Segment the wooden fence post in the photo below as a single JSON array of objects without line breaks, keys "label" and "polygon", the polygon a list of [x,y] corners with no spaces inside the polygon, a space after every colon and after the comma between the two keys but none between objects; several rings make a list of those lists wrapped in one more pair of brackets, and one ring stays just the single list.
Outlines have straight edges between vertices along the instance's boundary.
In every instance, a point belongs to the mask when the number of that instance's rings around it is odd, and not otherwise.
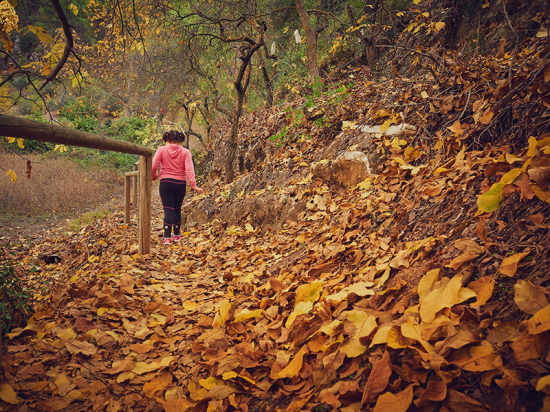
[{"label": "wooden fence post", "polygon": [[[136,175],[133,179],[133,196],[132,203],[135,207],[137,204],[138,182],[138,175]],[[137,172],[138,171],[138,167],[139,161],[135,163],[133,167],[133,171]]]},{"label": "wooden fence post", "polygon": [[139,168],[139,186],[140,188],[138,222],[138,253],[143,256],[150,253],[151,218],[151,202],[152,180],[152,156],[141,156]]},{"label": "wooden fence post", "polygon": [[[125,174],[125,223],[128,224],[131,222],[130,212],[131,214],[131,195],[132,177],[135,182],[138,178],[138,171],[132,171],[134,172],[129,172]],[[134,196],[136,192],[136,189],[134,189]]]},{"label": "wooden fence post", "polygon": [[125,221],[124,219],[125,224],[130,224],[130,200],[131,181],[132,177],[127,175],[125,175]]}]

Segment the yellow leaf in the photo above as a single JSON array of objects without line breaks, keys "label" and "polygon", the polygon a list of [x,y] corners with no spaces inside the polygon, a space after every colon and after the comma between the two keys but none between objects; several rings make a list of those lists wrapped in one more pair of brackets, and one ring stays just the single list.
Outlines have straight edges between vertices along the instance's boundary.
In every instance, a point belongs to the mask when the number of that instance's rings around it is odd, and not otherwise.
[{"label": "yellow leaf", "polygon": [[224,385],[223,381],[217,379],[213,377],[209,377],[205,379],[199,379],[199,382],[201,386],[207,390],[209,390],[218,385]]},{"label": "yellow leaf", "polygon": [[536,153],[537,141],[535,137],[531,136],[528,141],[529,143],[529,147],[527,152],[527,156],[530,157],[536,156],[535,155]]},{"label": "yellow leaf", "polygon": [[8,171],[7,169],[6,175],[11,178],[12,183],[15,183],[16,181],[16,173],[13,171],[9,169]]},{"label": "yellow leaf", "polygon": [[374,285],[372,282],[359,282],[344,288],[339,292],[335,294],[332,294],[326,297],[327,301],[328,301],[332,304],[338,304],[347,298],[350,293],[354,293],[359,296],[363,297],[369,295],[374,295],[374,290],[368,289]]},{"label": "yellow leaf", "polygon": [[498,209],[500,202],[502,198],[502,193],[505,183],[497,183],[492,185],[492,186],[487,192],[483,194],[478,197],[477,202],[478,210],[486,213],[490,213]]},{"label": "yellow leaf", "polygon": [[419,4],[421,0],[413,0],[413,2],[416,6],[417,5]]},{"label": "yellow leaf", "polygon": [[424,99],[426,99],[430,96],[426,93],[428,92],[423,91],[422,90],[421,95],[423,98]]},{"label": "yellow leaf", "polygon": [[307,345],[304,345],[284,369],[279,372],[278,375],[281,378],[292,378],[298,374],[302,367],[303,363],[303,357],[307,352]]},{"label": "yellow leaf", "polygon": [[23,139],[19,138],[17,140],[18,146],[22,149],[24,149],[25,145],[24,147]]},{"label": "yellow leaf", "polygon": [[422,301],[429,293],[433,288],[434,283],[438,280],[440,268],[436,268],[431,270],[422,277],[418,285],[417,289],[418,291],[419,301]]},{"label": "yellow leaf", "polygon": [[491,6],[490,5],[490,4],[488,0],[486,0],[484,4],[482,6],[483,9],[485,9]]},{"label": "yellow leaf", "polygon": [[69,5],[69,9],[73,12],[75,16],[78,15],[78,7],[72,3]]},{"label": "yellow leaf", "polygon": [[286,328],[290,328],[297,316],[308,313],[313,309],[313,303],[309,301],[305,302],[299,302],[296,306],[293,312],[291,313],[286,322],[285,325]]},{"label": "yellow leaf", "polygon": [[235,318],[235,322],[238,322],[246,320],[253,318],[261,317],[264,311],[261,309],[250,311],[247,309],[243,309]]},{"label": "yellow leaf", "polygon": [[532,334],[539,334],[546,331],[550,329],[550,304],[544,308],[540,310],[528,321],[529,331]]},{"label": "yellow leaf", "polygon": [[0,397],[3,401],[14,405],[19,403],[19,400],[17,399],[17,395],[16,393],[8,383],[4,383],[0,385]]},{"label": "yellow leaf", "polygon": [[527,313],[534,314],[545,307],[549,305],[549,303],[544,292],[528,281],[523,280],[519,280],[514,286],[515,294],[514,300],[521,310]]},{"label": "yellow leaf", "polygon": [[550,375],[545,375],[547,376],[542,377],[537,381],[536,390],[536,391],[540,391],[544,389],[546,386],[550,385]]},{"label": "yellow leaf", "polygon": [[250,232],[254,232],[254,230],[253,226],[248,223],[245,224],[245,228],[250,234]]},{"label": "yellow leaf", "polygon": [[434,320],[437,313],[444,308],[450,308],[455,305],[458,299],[460,289],[462,286],[462,274],[457,274],[444,286],[433,290],[420,301],[420,316],[423,322],[430,323]]},{"label": "yellow leaf", "polygon": [[317,281],[310,284],[305,284],[298,287],[296,291],[296,296],[295,301],[296,303],[303,302],[316,302],[319,298],[325,283],[321,281]]},{"label": "yellow leaf", "polygon": [[422,338],[422,329],[420,325],[416,324],[413,317],[409,316],[407,319],[407,323],[401,325],[401,332],[404,337],[412,339],[418,341],[428,353],[436,353],[434,348],[426,340]]},{"label": "yellow leaf", "polygon": [[530,254],[530,249],[526,248],[524,252],[520,253],[516,253],[512,255],[505,258],[502,262],[499,268],[499,272],[505,275],[510,277],[514,276],[517,270],[518,263],[526,256]]},{"label": "yellow leaf", "polygon": [[228,300],[223,300],[220,304],[220,310],[219,314],[220,314],[221,326],[225,325],[225,324],[228,319],[229,315],[229,311],[231,307],[231,305]]},{"label": "yellow leaf", "polygon": [[222,378],[224,380],[226,380],[234,378],[238,376],[237,372],[233,371],[231,371],[223,373]]},{"label": "yellow leaf", "polygon": [[373,337],[371,343],[368,348],[370,348],[377,344],[384,344],[386,343],[388,338],[388,334],[392,327],[391,325],[384,325],[386,326],[381,326],[377,331]]},{"label": "yellow leaf", "polygon": [[195,311],[197,308],[197,303],[192,301],[187,300],[182,304],[183,308],[189,311]]},{"label": "yellow leaf", "polygon": [[385,133],[389,128],[391,126],[392,120],[393,119],[389,119],[383,123],[380,127],[380,131],[381,133]]},{"label": "yellow leaf", "polygon": [[[538,199],[547,203],[550,203],[550,191],[547,191],[540,188],[539,185],[535,184],[531,184],[530,186],[533,192]],[[12,180],[15,182],[13,179]]]},{"label": "yellow leaf", "polygon": [[444,22],[438,22],[435,24],[435,28],[437,32],[438,32],[445,28],[446,27],[446,23]]},{"label": "yellow leaf", "polygon": [[358,311],[354,311],[349,315],[347,320],[353,322],[356,327],[356,331],[354,335],[347,338],[340,347],[340,351],[349,358],[353,358],[362,355],[367,349],[367,347],[361,344],[360,339],[369,336],[374,330],[377,327],[376,318],[366,312]]},{"label": "yellow leaf", "polygon": [[132,372],[130,371],[126,371],[121,373],[117,376],[117,383],[123,383],[124,381],[133,379],[135,376],[136,375]]}]

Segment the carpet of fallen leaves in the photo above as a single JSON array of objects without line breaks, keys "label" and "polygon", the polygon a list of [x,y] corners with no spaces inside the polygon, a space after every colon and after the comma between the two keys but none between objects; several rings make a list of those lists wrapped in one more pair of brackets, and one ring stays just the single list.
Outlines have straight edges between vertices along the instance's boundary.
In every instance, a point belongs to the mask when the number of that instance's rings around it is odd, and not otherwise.
[{"label": "carpet of fallen leaves", "polygon": [[[307,202],[306,211],[297,222],[287,222],[280,232],[261,231],[252,220],[233,227],[217,220],[185,232],[182,242],[165,247],[155,235],[151,254],[138,256],[134,228],[123,225],[120,214],[95,222],[78,233],[44,237],[30,247],[3,246],[3,252],[23,274],[50,253],[63,257],[60,264],[44,265],[33,276],[54,281],[54,285],[28,323],[11,331],[4,340],[4,379],[0,385],[0,410],[36,411],[123,410],[207,411],[324,410],[425,411],[546,410],[550,409],[550,306],[546,290],[550,280],[548,269],[550,190],[550,135],[521,136],[513,129],[513,139],[487,145],[483,141],[505,108],[509,116],[523,116],[524,110],[543,119],[548,113],[549,72],[545,46],[533,42],[515,57],[513,81],[508,80],[512,56],[489,59],[477,70],[454,64],[453,93],[443,93],[444,85],[400,78],[391,81],[403,89],[358,82],[353,87],[364,87],[363,96],[377,96],[376,103],[357,102],[358,117],[335,109],[343,136],[354,134],[354,127],[379,118],[383,125],[373,141],[388,157],[378,171],[352,189],[335,191],[309,173],[289,185],[238,194],[242,197],[263,196],[266,192]],[[301,138],[269,160],[283,168],[294,157],[293,171],[326,161],[313,140]],[[411,114],[398,115],[401,98],[418,114],[418,135],[386,138],[383,130]],[[226,195],[232,186],[219,184],[209,188],[218,203],[232,201]],[[423,131],[435,120],[449,123],[436,134]],[[495,108],[517,86],[522,90]],[[155,215],[155,228],[161,228],[161,216]]]}]

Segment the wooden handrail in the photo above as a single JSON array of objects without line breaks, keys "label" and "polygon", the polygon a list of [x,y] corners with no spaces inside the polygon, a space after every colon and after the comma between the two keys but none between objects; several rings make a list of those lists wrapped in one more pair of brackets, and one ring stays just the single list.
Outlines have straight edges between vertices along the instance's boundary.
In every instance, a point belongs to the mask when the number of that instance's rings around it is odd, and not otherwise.
[{"label": "wooden handrail", "polygon": [[152,156],[154,151],[147,147],[120,140],[109,138],[54,125],[7,115],[0,114],[0,135],[19,138],[35,140],[67,145],[85,147],[120,152],[145,156]]},{"label": "wooden handrail", "polygon": [[[83,147],[140,155],[139,170],[136,175],[135,180],[139,179],[139,188],[140,192],[138,213],[139,217],[138,224],[138,254],[145,255],[150,253],[151,209],[152,163],[153,150],[147,147],[119,140],[108,138],[49,124],[7,115],[0,114],[0,136],[12,137]],[[126,185],[125,192],[129,200],[129,181],[130,177],[126,177]],[[129,172],[133,175],[136,172]]]}]

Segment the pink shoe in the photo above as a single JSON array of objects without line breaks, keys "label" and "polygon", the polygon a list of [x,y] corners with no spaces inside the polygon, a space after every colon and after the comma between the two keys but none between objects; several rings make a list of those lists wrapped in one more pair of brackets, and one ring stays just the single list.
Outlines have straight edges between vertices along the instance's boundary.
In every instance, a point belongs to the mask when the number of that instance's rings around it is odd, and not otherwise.
[{"label": "pink shoe", "polygon": [[170,245],[172,241],[171,240],[170,238],[165,238],[163,242],[163,245]]},{"label": "pink shoe", "polygon": [[172,241],[175,242],[179,242],[181,240],[182,236],[180,235],[173,235],[172,237]]}]

